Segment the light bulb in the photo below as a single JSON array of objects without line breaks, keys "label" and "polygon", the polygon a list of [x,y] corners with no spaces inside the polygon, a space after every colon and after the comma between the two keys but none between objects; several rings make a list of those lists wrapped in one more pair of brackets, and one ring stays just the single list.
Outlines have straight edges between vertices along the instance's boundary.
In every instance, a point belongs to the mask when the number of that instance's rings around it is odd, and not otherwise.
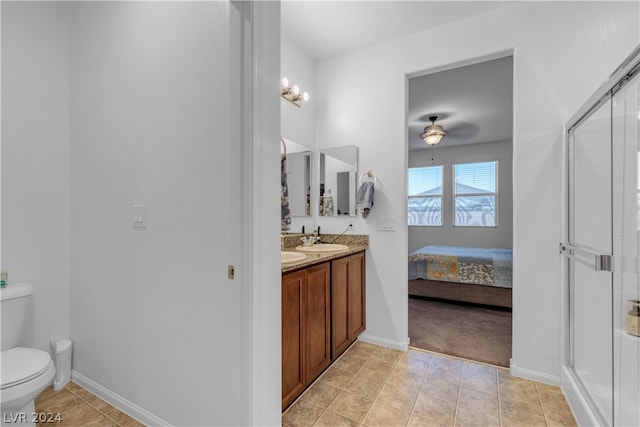
[{"label": "light bulb", "polygon": [[299,87],[296,85],[294,85],[292,89],[294,94],[297,95],[299,95],[300,91]]},{"label": "light bulb", "polygon": [[302,98],[306,103],[309,99],[309,94],[306,92],[304,92],[302,96]]},{"label": "light bulb", "polygon": [[281,81],[281,82],[284,87],[288,87],[289,85],[289,81],[287,77],[283,77]]}]

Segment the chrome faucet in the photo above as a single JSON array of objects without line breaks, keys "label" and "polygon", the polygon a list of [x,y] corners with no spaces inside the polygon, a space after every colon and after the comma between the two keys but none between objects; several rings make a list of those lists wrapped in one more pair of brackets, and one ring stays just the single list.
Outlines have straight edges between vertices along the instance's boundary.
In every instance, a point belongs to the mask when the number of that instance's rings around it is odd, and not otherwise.
[{"label": "chrome faucet", "polygon": [[310,236],[308,237],[301,237],[301,240],[303,244],[303,246],[311,246],[321,239],[320,238],[315,236]]}]

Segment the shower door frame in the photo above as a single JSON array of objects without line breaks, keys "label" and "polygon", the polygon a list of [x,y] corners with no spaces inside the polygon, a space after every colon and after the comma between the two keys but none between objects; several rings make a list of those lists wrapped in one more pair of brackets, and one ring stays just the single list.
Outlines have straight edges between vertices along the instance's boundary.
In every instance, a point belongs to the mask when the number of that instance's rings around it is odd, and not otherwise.
[{"label": "shower door frame", "polygon": [[[615,95],[628,81],[640,74],[640,46],[637,46],[634,50],[576,113],[571,118],[566,124],[564,133],[565,137],[563,154],[565,158],[564,188],[564,209],[563,240],[560,246],[560,252],[564,255],[562,263],[563,273],[563,337],[564,341],[563,356],[563,366],[561,376],[561,384],[579,425],[603,425],[603,420],[596,408],[583,383],[573,369],[573,328],[572,319],[573,313],[570,277],[573,273],[570,262],[571,258],[576,258],[576,250],[568,244],[572,218],[573,218],[571,192],[569,175],[572,171],[572,164],[573,160],[569,154],[570,143],[574,130],[586,121],[604,105],[608,102],[612,102]],[[597,254],[594,263],[595,270],[611,271],[612,282],[615,263],[612,254]],[[615,408],[615,377],[613,374],[614,368],[612,364],[612,408]],[[615,409],[613,409],[611,416],[611,424],[616,426]],[[611,352],[614,359],[614,342],[612,338]]]}]

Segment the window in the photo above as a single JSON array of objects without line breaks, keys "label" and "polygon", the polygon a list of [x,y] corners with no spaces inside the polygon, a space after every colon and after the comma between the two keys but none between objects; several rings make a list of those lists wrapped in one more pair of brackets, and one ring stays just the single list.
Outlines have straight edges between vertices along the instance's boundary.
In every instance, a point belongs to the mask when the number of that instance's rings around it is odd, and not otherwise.
[{"label": "window", "polygon": [[443,166],[429,166],[431,167],[410,168],[408,171],[408,226],[442,226],[442,186]]},{"label": "window", "polygon": [[497,171],[497,162],[490,162],[459,164],[454,165],[454,184],[455,212],[454,225],[464,227],[496,227]]}]

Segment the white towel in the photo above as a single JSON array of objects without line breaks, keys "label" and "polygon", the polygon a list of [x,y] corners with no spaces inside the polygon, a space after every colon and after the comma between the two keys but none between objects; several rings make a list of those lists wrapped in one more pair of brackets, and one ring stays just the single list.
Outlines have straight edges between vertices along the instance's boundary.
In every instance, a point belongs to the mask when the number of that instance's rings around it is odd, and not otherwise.
[{"label": "white towel", "polygon": [[358,190],[355,209],[362,211],[362,217],[366,219],[368,215],[374,204],[374,181],[366,181],[361,184]]}]

